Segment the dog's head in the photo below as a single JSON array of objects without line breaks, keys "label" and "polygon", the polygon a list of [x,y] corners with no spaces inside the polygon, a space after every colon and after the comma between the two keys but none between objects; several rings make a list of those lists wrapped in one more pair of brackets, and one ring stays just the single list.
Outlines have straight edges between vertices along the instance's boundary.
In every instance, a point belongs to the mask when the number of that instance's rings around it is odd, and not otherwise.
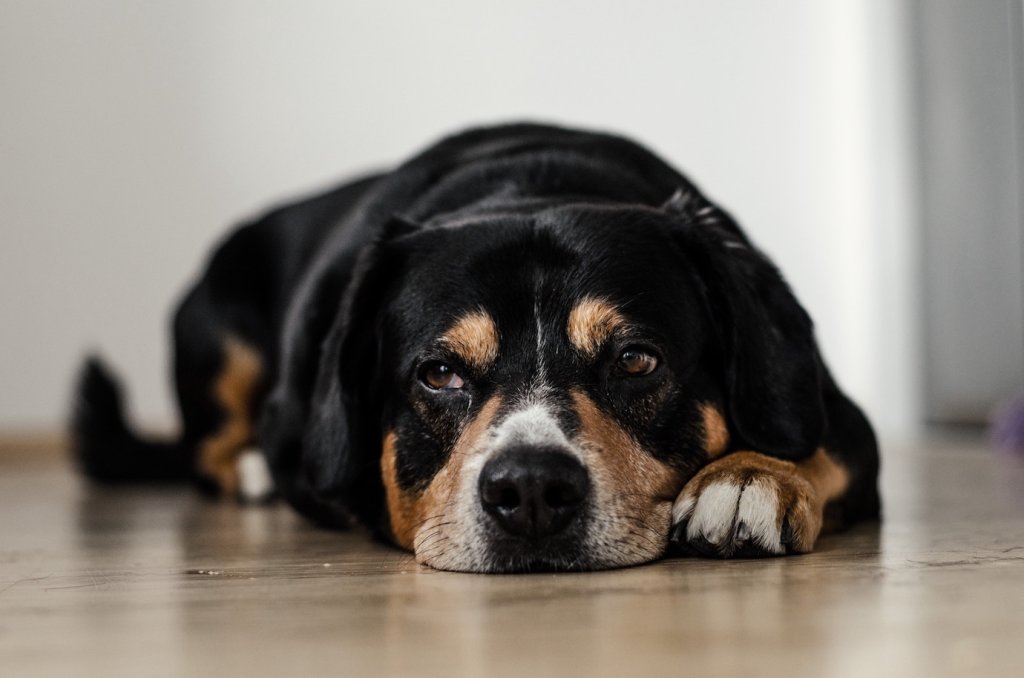
[{"label": "dog's head", "polygon": [[320,494],[349,502],[368,483],[382,483],[387,528],[396,543],[414,551],[418,561],[441,569],[498,572],[546,569],[595,569],[640,563],[659,557],[666,549],[673,502],[686,480],[710,459],[738,446],[784,456],[801,454],[815,447],[823,428],[819,363],[809,321],[772,265],[747,243],[725,214],[693,196],[680,195],[661,209],[571,205],[526,212],[490,212],[418,227],[399,224],[362,255],[345,301],[324,344],[305,455]]}]

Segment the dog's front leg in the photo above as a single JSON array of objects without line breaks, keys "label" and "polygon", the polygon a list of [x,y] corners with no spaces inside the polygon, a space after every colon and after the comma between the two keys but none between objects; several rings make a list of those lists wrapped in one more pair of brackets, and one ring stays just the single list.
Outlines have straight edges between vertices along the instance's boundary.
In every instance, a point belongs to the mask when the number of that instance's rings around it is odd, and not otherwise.
[{"label": "dog's front leg", "polygon": [[673,506],[671,541],[682,550],[719,558],[782,555],[788,553],[803,553],[811,551],[822,528],[825,504],[841,497],[849,484],[847,471],[823,450],[819,449],[807,459],[796,462],[779,459],[755,452],[742,451],[729,454],[708,464],[686,484]]}]

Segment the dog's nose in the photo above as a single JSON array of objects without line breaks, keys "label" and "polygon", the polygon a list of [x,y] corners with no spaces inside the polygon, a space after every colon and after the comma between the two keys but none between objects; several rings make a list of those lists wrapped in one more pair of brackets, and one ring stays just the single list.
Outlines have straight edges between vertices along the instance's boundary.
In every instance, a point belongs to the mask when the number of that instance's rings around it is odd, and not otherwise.
[{"label": "dog's nose", "polygon": [[479,478],[479,493],[483,508],[510,534],[536,539],[556,534],[566,528],[579,511],[589,491],[589,479],[587,471],[577,459],[561,451],[531,447],[521,447],[503,451],[484,465]]}]

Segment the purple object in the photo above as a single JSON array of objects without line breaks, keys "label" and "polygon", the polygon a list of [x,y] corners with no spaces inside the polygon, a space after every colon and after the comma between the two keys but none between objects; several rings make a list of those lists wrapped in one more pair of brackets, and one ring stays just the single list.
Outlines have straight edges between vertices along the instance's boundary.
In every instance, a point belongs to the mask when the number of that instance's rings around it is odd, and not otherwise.
[{"label": "purple object", "polygon": [[996,412],[991,431],[992,441],[999,449],[1017,454],[1024,455],[1024,394],[1010,401]]}]

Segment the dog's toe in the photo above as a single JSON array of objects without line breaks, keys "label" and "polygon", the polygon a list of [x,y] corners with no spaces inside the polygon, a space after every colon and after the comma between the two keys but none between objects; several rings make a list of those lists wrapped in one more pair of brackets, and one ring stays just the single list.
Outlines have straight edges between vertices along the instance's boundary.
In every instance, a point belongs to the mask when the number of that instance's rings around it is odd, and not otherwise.
[{"label": "dog's toe", "polygon": [[711,557],[764,557],[810,551],[821,527],[820,507],[810,485],[803,479],[787,471],[784,462],[766,465],[755,457],[748,463],[742,463],[742,457],[721,465],[711,464],[691,479],[675,502],[671,540],[677,551]]}]

